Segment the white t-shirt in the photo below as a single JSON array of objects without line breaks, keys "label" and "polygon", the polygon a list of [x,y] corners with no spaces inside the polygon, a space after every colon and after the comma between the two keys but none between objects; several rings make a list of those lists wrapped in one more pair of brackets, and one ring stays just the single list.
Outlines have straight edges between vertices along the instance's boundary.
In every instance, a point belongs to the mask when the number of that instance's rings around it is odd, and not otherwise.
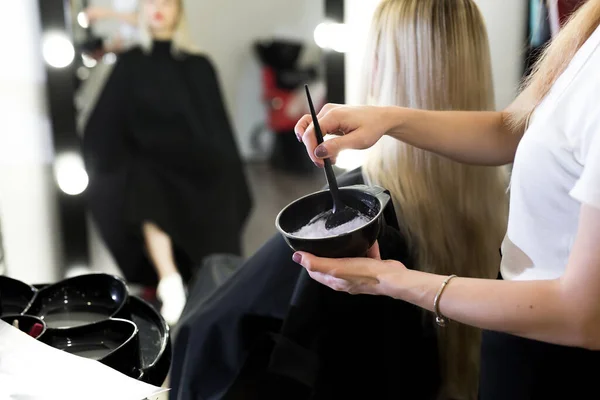
[{"label": "white t-shirt", "polygon": [[600,208],[600,26],[577,53],[565,71],[558,79],[547,96],[532,115],[529,126],[518,147],[513,168],[511,183],[510,212],[507,235],[502,245],[503,258],[501,268],[503,278],[509,280],[553,279],[563,276],[578,227],[580,208],[582,203]]}]

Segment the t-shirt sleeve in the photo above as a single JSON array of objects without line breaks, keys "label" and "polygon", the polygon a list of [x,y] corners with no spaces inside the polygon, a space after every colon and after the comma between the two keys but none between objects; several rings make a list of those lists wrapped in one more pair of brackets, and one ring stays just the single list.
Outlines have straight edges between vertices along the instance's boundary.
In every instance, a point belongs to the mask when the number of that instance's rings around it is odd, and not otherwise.
[{"label": "t-shirt sleeve", "polygon": [[600,125],[594,126],[594,134],[588,142],[583,161],[583,172],[570,193],[570,195],[581,202],[595,207],[600,208]]}]

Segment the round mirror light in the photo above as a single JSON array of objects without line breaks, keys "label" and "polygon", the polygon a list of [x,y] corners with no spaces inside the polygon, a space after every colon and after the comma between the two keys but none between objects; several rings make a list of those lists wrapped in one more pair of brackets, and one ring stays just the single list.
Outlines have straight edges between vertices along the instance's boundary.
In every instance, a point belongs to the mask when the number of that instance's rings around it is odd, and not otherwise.
[{"label": "round mirror light", "polygon": [[42,48],[43,56],[46,62],[53,67],[58,68],[63,68],[71,64],[74,59],[75,51],[72,43],[65,34],[56,32],[49,32],[44,35],[42,42]]},{"label": "round mirror light", "polygon": [[88,185],[89,179],[81,156],[74,152],[66,152],[58,155],[55,161],[55,178],[60,189],[65,193],[69,195],[78,195],[84,192]]}]

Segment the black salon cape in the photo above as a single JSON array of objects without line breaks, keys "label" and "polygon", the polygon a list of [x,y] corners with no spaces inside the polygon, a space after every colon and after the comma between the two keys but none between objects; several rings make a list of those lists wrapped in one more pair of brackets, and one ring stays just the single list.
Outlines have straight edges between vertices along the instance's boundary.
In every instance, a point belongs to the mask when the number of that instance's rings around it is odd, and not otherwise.
[{"label": "black salon cape", "polygon": [[209,59],[205,56],[185,54],[172,55],[170,42],[156,42],[148,55],[137,47],[120,56],[86,125],[83,142],[84,157],[90,180],[87,196],[90,211],[103,239],[129,281],[154,284],[156,277],[145,254],[141,226],[144,221],[154,222],[170,236],[176,249],[178,266],[187,281],[192,275],[191,268],[200,264],[205,255],[216,253],[240,254],[242,229],[251,208],[251,197],[215,70]]},{"label": "black salon cape", "polygon": [[[292,252],[280,236],[276,234],[219,289],[206,301],[199,304],[188,304],[176,333],[171,379],[173,400],[229,400],[252,399],[270,400],[347,399],[434,399],[440,384],[436,338],[430,319],[423,319],[423,312],[408,303],[382,296],[352,295],[334,291],[312,280],[304,270],[292,261]],[[387,224],[379,238],[383,258],[401,260],[411,265],[407,248],[398,231],[393,208],[389,206],[385,213]],[[362,183],[361,170],[356,170],[340,178],[340,184],[346,186]]]}]

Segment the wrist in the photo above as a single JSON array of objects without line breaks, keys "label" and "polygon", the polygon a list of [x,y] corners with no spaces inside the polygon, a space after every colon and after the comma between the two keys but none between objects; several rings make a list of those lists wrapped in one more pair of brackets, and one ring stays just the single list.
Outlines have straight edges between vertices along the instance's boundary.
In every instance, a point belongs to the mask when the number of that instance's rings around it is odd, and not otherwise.
[{"label": "wrist", "polygon": [[391,268],[386,272],[376,277],[379,282],[378,294],[406,301],[405,284],[411,280],[411,271],[398,261],[392,260],[385,260],[384,263],[391,264]]},{"label": "wrist", "polygon": [[381,288],[382,294],[410,303],[433,312],[434,304],[434,300],[437,292],[444,281],[448,277],[415,270],[405,269],[396,273],[387,275],[381,279]]},{"label": "wrist", "polygon": [[383,107],[383,111],[382,120],[386,122],[386,128],[384,134],[392,137],[398,139],[402,136],[403,132],[405,132],[407,124],[407,120],[410,116],[411,111],[415,111],[409,109],[397,106],[387,106]]}]

